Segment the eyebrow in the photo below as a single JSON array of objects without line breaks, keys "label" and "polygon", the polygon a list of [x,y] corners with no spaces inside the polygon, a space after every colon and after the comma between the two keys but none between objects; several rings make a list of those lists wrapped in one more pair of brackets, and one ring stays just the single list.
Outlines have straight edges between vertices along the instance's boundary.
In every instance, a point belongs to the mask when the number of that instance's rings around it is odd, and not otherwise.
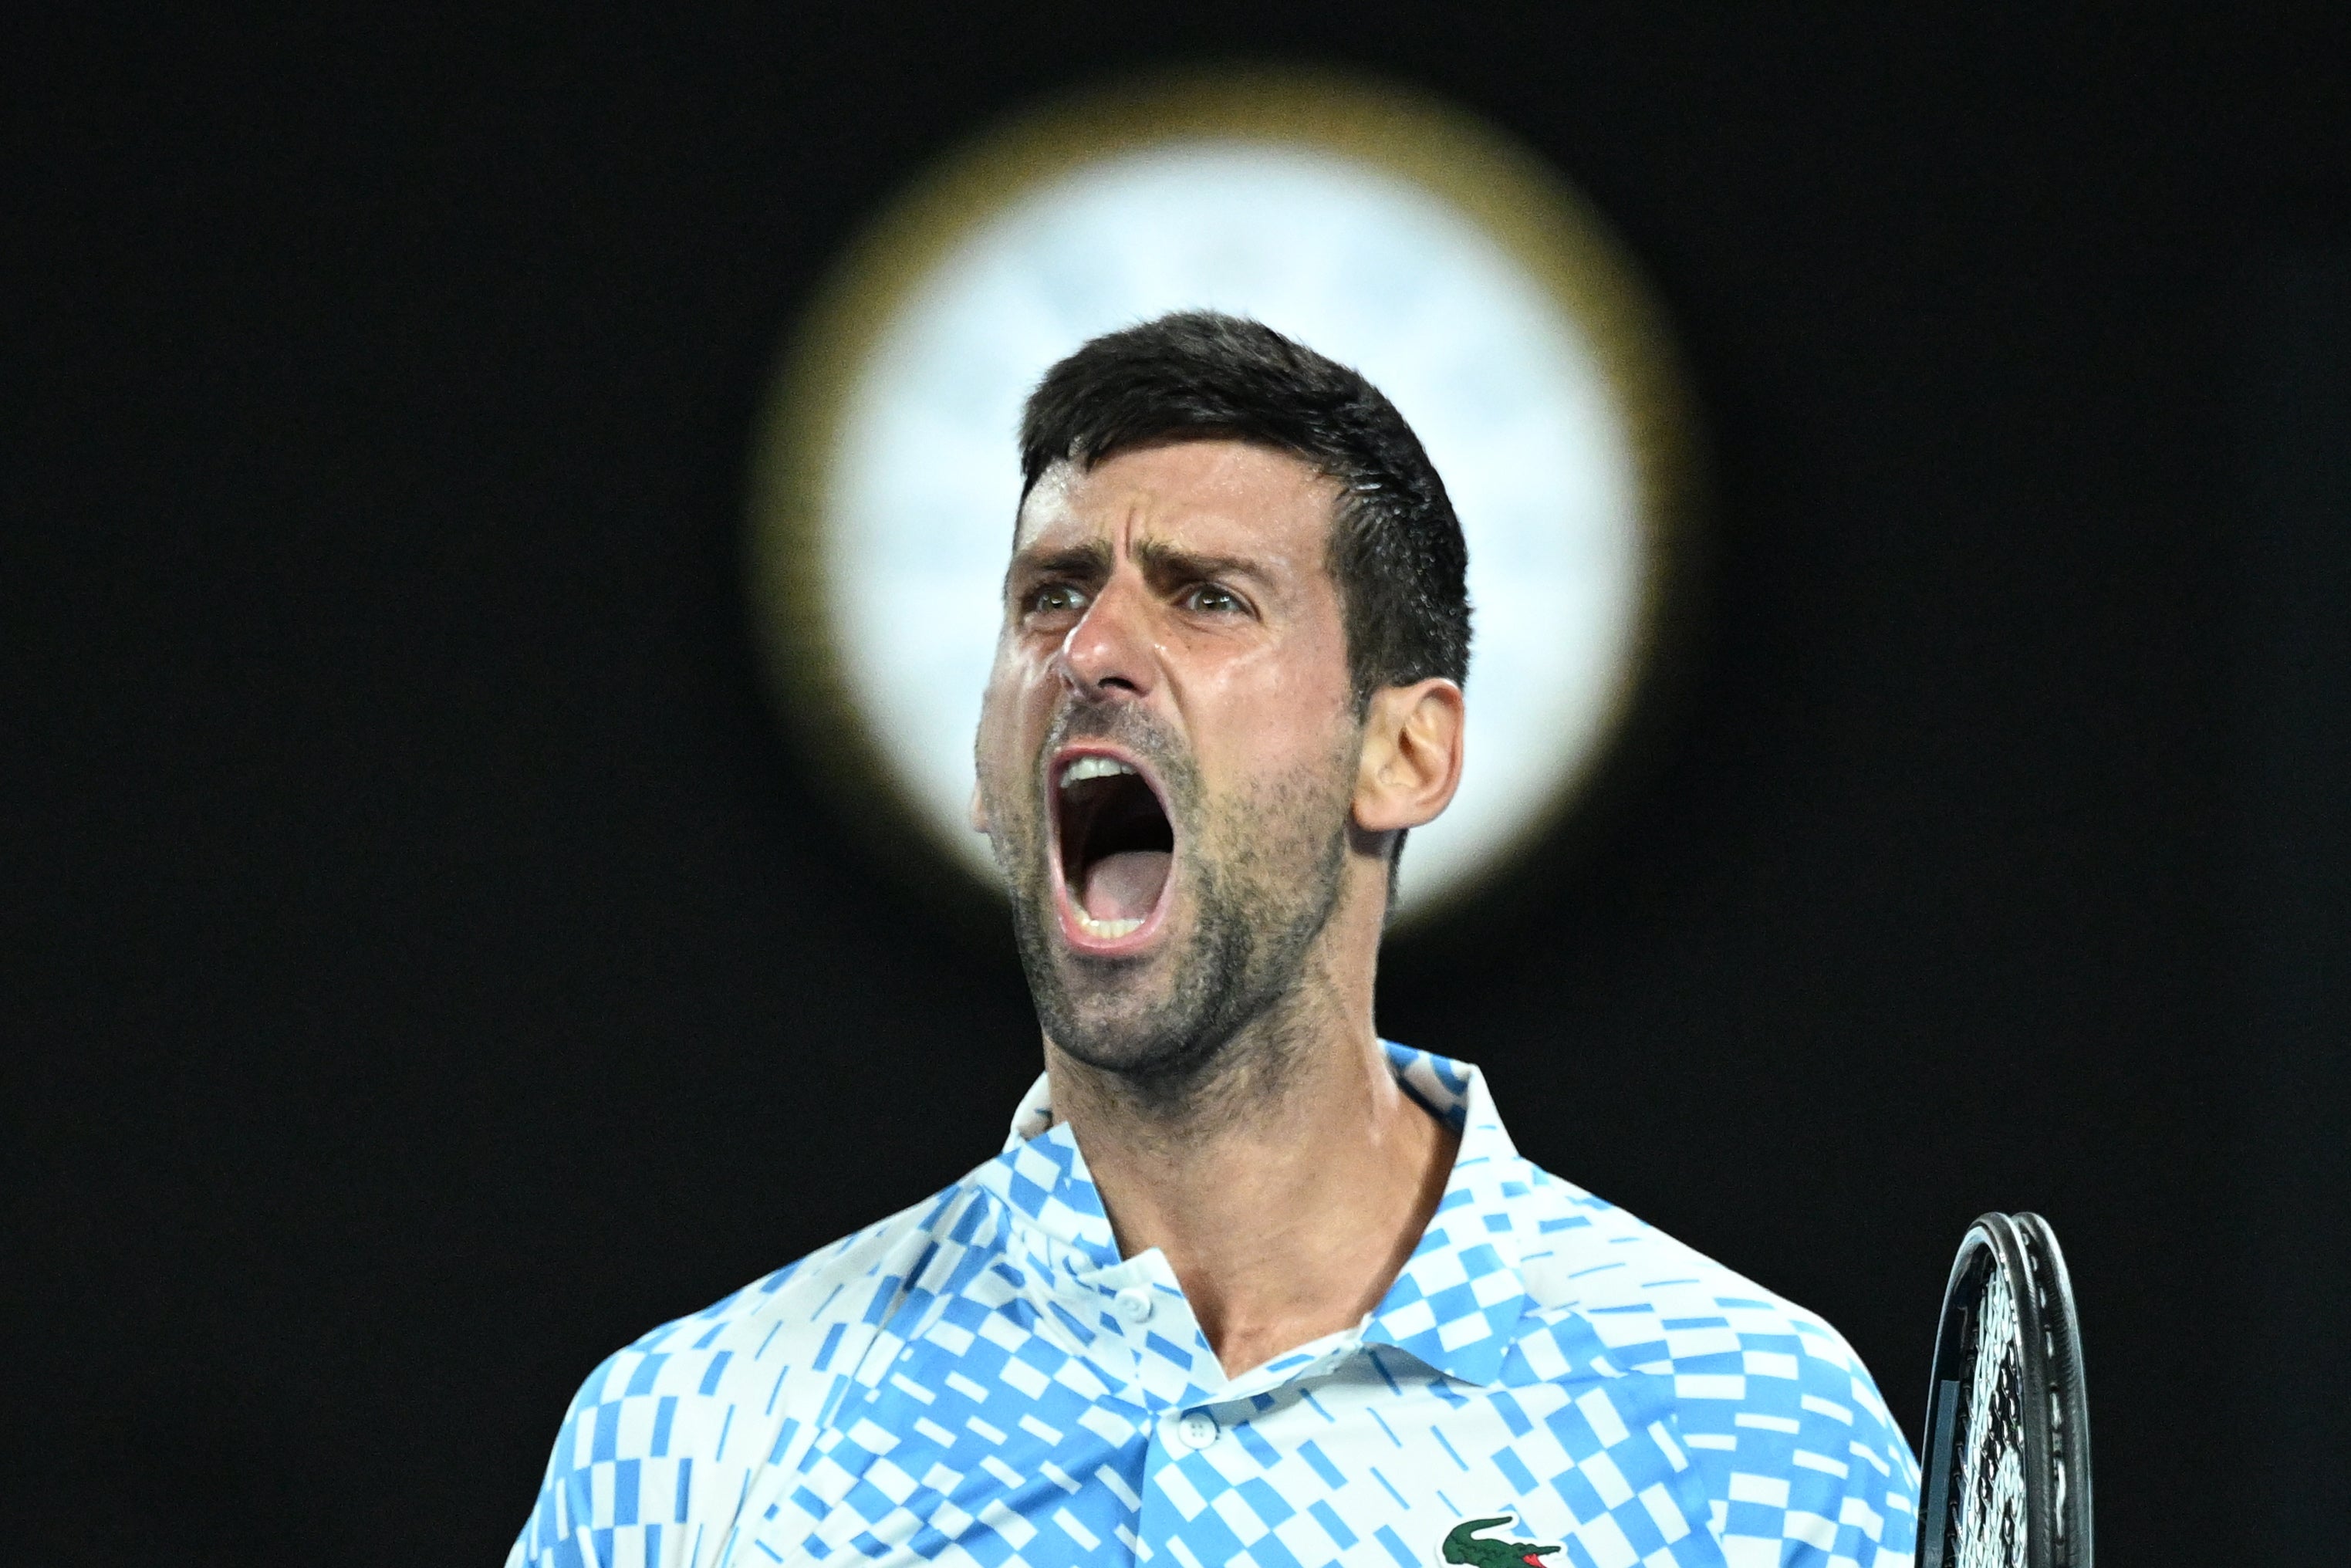
[{"label": "eyebrow", "polygon": [[1010,561],[1008,578],[1023,575],[1041,576],[1102,577],[1109,574],[1113,554],[1107,541],[1095,539],[1043,552],[1017,551]]},{"label": "eyebrow", "polygon": [[[1249,558],[1188,551],[1163,540],[1145,538],[1134,545],[1133,554],[1145,578],[1156,587],[1217,579],[1245,578],[1262,584],[1270,580],[1262,564]],[[1058,577],[1096,585],[1110,576],[1113,564],[1113,550],[1108,541],[1097,538],[1049,550],[1016,551],[1008,565],[1004,586],[1008,596],[1017,586]]]},{"label": "eyebrow", "polygon": [[1071,579],[1092,584],[1106,580],[1111,570],[1112,556],[1108,542],[1097,539],[1046,551],[1016,550],[1008,563],[1000,591],[1008,601],[1025,585],[1054,578]]}]

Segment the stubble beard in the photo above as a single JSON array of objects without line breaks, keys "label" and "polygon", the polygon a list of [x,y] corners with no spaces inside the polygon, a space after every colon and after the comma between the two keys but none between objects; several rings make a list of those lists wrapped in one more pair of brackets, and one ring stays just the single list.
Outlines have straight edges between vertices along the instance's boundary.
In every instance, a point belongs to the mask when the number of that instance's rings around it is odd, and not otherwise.
[{"label": "stubble beard", "polygon": [[1046,755],[1075,738],[1113,740],[1146,758],[1157,777],[1176,833],[1177,861],[1170,869],[1191,904],[1192,925],[1178,946],[1142,959],[1100,959],[1071,952],[1061,939],[1051,879],[1064,874],[1049,848],[1033,777],[1016,810],[989,800],[994,851],[1009,887],[1018,946],[1044,1033],[1067,1055],[1119,1081],[1128,1097],[1163,1116],[1202,1111],[1228,1092],[1280,1077],[1295,1044],[1293,1023],[1306,987],[1309,956],[1338,903],[1348,839],[1346,780],[1353,776],[1351,753],[1268,779],[1221,800],[1208,800],[1193,758],[1136,707],[1122,705],[1066,709],[1043,745]]}]

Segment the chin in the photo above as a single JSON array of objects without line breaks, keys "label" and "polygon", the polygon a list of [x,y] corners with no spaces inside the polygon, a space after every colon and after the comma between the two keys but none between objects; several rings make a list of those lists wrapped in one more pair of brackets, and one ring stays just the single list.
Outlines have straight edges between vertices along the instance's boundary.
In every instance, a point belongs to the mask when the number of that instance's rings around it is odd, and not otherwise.
[{"label": "chin", "polygon": [[1146,1091],[1189,1085],[1219,1061],[1231,1038],[1230,1032],[1204,1032],[1183,1027],[1185,1020],[1171,1020],[1162,1012],[1121,1013],[1116,1016],[1094,1016],[1066,1020],[1065,1032],[1047,1031],[1061,1053],[1087,1067],[1123,1081],[1130,1088]]},{"label": "chin", "polygon": [[1265,986],[1251,983],[1252,946],[1245,920],[1190,922],[1172,912],[1164,916],[1147,946],[1107,957],[1070,945],[1050,909],[1029,908],[1021,918],[1022,951],[1043,1031],[1062,1052],[1077,1061],[1143,1086],[1189,1082],[1218,1060],[1244,1023],[1263,1008]]}]

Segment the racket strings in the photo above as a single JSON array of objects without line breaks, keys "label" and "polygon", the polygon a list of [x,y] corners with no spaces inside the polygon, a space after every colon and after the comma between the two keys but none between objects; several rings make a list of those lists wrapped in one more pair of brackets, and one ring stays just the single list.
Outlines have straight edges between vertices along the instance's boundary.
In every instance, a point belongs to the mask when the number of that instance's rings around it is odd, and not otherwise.
[{"label": "racket strings", "polygon": [[2024,1437],[2023,1370],[2016,1301],[2007,1270],[1996,1264],[1989,1270],[1979,1314],[1963,1418],[1959,1474],[1965,1479],[1956,1501],[1954,1568],[2026,1568],[2028,1543]]}]

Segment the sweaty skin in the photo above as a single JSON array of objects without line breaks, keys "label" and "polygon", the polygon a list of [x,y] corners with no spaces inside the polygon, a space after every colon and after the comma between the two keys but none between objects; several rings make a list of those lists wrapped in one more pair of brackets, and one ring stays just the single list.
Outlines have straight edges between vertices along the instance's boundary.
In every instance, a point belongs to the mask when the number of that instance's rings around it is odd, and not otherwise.
[{"label": "sweaty skin", "polygon": [[[1432,820],[1451,798],[1461,766],[1459,687],[1440,678],[1376,691],[1359,714],[1347,668],[1342,597],[1325,565],[1337,490],[1301,460],[1238,441],[1196,438],[1128,450],[1087,469],[1056,466],[1024,503],[1006,584],[1005,616],[977,739],[974,825],[987,832],[1013,892],[1017,931],[1039,1009],[1056,1114],[1071,1124],[1125,1253],[1161,1248],[1225,1367],[1235,1374],[1359,1321],[1375,1306],[1425,1228],[1451,1166],[1456,1137],[1402,1093],[1386,1067],[1373,1026],[1373,986],[1394,834]],[[1116,887],[1116,922],[1091,915],[1060,861],[1055,792],[1072,762],[1095,757],[1134,770],[1153,786],[1173,831],[1173,852]]]}]

